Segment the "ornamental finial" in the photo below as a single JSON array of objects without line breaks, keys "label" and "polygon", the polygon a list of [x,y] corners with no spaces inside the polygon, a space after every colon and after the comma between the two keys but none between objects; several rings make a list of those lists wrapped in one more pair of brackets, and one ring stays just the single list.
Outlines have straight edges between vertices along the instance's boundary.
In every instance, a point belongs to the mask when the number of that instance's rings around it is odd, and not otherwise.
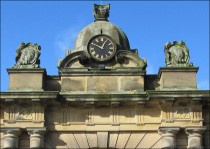
[{"label": "ornamental finial", "polygon": [[94,4],[94,13],[95,21],[104,20],[106,20],[107,21],[109,16],[110,4],[104,5],[100,5]]}]

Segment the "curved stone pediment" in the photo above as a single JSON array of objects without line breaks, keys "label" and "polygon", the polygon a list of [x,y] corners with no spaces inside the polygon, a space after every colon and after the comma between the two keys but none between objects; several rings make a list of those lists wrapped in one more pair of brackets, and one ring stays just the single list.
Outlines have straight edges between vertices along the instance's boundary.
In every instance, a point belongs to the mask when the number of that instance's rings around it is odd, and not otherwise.
[{"label": "curved stone pediment", "polygon": [[135,52],[136,51],[120,50],[119,50],[113,59],[107,62],[101,64],[101,63],[94,61],[91,57],[88,52],[83,51],[79,51],[69,52],[69,56],[68,54],[64,59],[59,61],[58,66],[59,69],[78,68],[99,68],[99,65],[104,65],[104,68],[108,67],[109,68],[127,68],[134,67],[142,69],[140,70],[145,70],[147,65],[147,63],[145,59],[141,59]]}]

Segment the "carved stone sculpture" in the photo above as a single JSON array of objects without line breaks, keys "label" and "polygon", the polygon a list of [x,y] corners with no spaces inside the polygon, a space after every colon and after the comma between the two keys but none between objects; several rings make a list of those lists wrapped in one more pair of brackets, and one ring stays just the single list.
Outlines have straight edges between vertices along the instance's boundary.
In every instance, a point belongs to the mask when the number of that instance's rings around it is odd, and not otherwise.
[{"label": "carved stone sculpture", "polygon": [[41,48],[37,43],[33,45],[30,43],[25,44],[25,43],[22,42],[16,52],[16,64],[12,67],[15,68],[39,68],[40,60],[39,61],[40,52]]},{"label": "carved stone sculpture", "polygon": [[186,46],[184,41],[179,42],[175,41],[174,41],[172,45],[170,42],[167,42],[164,46],[164,50],[166,58],[165,59],[166,66],[171,67],[186,67],[193,66],[193,64],[191,63],[189,63],[189,58],[190,58],[189,54],[189,50]]},{"label": "carved stone sculpture", "polygon": [[94,4],[94,16],[96,20],[107,20],[107,19],[109,16],[110,4],[104,5],[100,5]]}]

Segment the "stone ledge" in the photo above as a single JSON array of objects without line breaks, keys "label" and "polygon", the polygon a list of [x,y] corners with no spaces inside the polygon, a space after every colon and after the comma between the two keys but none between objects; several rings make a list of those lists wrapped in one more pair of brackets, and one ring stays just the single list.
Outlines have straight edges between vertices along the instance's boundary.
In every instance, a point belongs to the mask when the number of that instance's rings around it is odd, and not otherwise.
[{"label": "stone ledge", "polygon": [[88,68],[67,68],[60,70],[59,74],[61,75],[59,76],[144,76],[146,73],[146,71],[141,69],[137,67],[138,68],[111,68],[102,70],[98,69]]},{"label": "stone ledge", "polygon": [[159,79],[161,75],[162,73],[163,72],[196,72],[196,74],[199,68],[200,67],[160,67],[158,73],[158,77]]},{"label": "stone ledge", "polygon": [[46,72],[47,73],[45,68],[26,68],[28,69],[24,68],[7,68],[7,70],[8,74],[13,73],[26,73],[24,72],[31,73],[44,73],[46,76]]}]

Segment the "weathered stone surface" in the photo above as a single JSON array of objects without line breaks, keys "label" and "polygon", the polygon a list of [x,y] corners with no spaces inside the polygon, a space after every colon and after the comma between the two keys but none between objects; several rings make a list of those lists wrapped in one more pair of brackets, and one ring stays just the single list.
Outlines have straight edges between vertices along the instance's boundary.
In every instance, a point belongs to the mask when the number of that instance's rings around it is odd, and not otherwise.
[{"label": "weathered stone surface", "polygon": [[[210,126],[209,117],[209,91],[203,91],[197,90],[196,72],[199,68],[193,67],[189,60],[189,52],[184,42],[165,45],[166,61],[167,67],[160,68],[159,75],[146,75],[146,68],[147,64],[146,60],[139,57],[137,50],[130,50],[129,42],[124,32],[107,20],[108,16],[109,5],[103,6],[95,6],[95,13],[96,21],[83,29],[79,34],[74,47],[72,51],[68,50],[64,59],[60,61],[58,67],[60,73],[56,76],[52,76],[46,75],[45,69],[38,69],[39,65],[39,52],[35,51],[31,44],[26,47],[22,43],[17,53],[17,63],[13,69],[7,69],[10,76],[10,86],[8,92],[1,92],[1,113],[0,117],[1,135],[1,147],[15,148],[19,147],[32,148],[145,148],[187,148],[187,143],[189,148],[202,148],[202,134],[204,125]],[[114,44],[109,49],[116,44],[117,49],[115,55],[107,61],[100,62],[92,58],[87,48],[91,39],[97,42],[95,36],[102,35],[111,37]],[[204,135],[205,139],[205,147],[209,148],[209,128]],[[104,49],[105,42],[102,41],[98,48]],[[187,134],[182,133],[186,127]],[[20,133],[19,145],[17,139]],[[47,127],[48,132],[44,135]],[[180,133],[176,134],[180,128]],[[29,132],[30,136],[25,133]],[[158,134],[158,129],[161,134]]]},{"label": "weathered stone surface", "polygon": [[30,148],[44,148],[44,135],[46,132],[46,128],[44,127],[40,128],[27,128],[27,130],[30,136]]},{"label": "weathered stone surface", "polygon": [[4,127],[3,130],[4,133],[3,138],[4,142],[3,143],[3,148],[18,148],[18,144],[19,136],[21,132],[20,128],[16,127],[9,127],[11,128]]},{"label": "weathered stone surface", "polygon": [[192,63],[189,63],[189,57],[190,59],[189,53],[189,49],[186,47],[185,42],[181,41],[181,42],[174,41],[172,45],[170,42],[167,42],[164,46],[164,51],[166,56],[165,60],[166,66],[171,67],[191,67],[193,66]]},{"label": "weathered stone surface", "polygon": [[180,129],[179,127],[172,127],[168,126],[170,127],[160,127],[159,130],[160,135],[161,133],[162,139],[162,148],[176,148],[176,135]]},{"label": "weathered stone surface", "polygon": [[87,78],[85,77],[62,77],[61,80],[61,90],[64,91],[86,91],[87,89]]},{"label": "weathered stone surface", "polygon": [[162,67],[159,71],[160,83],[160,90],[197,90],[197,84],[196,75],[198,68],[194,67],[196,68],[181,69],[177,68],[167,68]]},{"label": "weathered stone surface", "polygon": [[69,91],[92,92],[105,93],[112,92],[116,92],[129,91],[132,93],[136,92],[137,91],[143,91],[144,89],[144,77],[142,76],[119,76],[121,77],[115,76],[84,76],[82,77],[62,77],[61,80],[61,90],[64,91]]},{"label": "weathered stone surface", "polygon": [[43,82],[45,82],[44,87],[45,90],[48,91],[60,91],[61,89],[61,81],[60,77],[54,76],[56,77],[52,76],[47,76],[46,80]]},{"label": "weathered stone surface", "polygon": [[110,4],[104,5],[100,5],[94,4],[94,16],[96,20],[107,20],[109,16]]},{"label": "weathered stone surface", "polygon": [[28,69],[33,68],[39,68],[40,61],[39,59],[41,47],[37,44],[31,45],[33,44],[29,43],[26,44],[22,42],[16,52],[16,64],[12,67],[15,68],[26,68],[24,69],[30,68]]},{"label": "weathered stone surface", "polygon": [[207,127],[203,126],[204,127],[188,126],[190,127],[186,127],[186,132],[188,135],[188,148],[191,149],[202,149],[203,147],[203,138],[202,134],[205,132]]},{"label": "weathered stone surface", "polygon": [[39,69],[7,69],[7,70],[9,74],[9,80],[10,78],[9,86],[9,90],[12,91],[39,91],[44,90],[44,79],[46,71],[45,69],[41,69],[37,68]]},{"label": "weathered stone surface", "polygon": [[119,77],[119,90],[122,91],[140,91],[144,90],[144,77],[142,76],[134,76],[130,77]]}]

